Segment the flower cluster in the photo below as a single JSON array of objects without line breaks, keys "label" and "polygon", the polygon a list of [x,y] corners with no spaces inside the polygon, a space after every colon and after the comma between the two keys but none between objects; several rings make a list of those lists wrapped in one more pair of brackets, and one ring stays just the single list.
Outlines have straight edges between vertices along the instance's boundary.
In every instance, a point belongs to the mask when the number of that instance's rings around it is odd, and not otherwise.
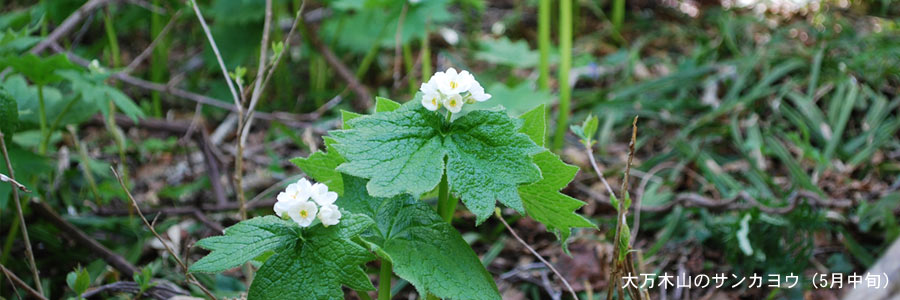
[{"label": "flower cluster", "polygon": [[428,82],[422,83],[420,90],[423,94],[422,101],[422,105],[429,110],[434,111],[438,110],[442,106],[446,107],[449,112],[456,113],[460,111],[464,103],[469,103],[480,102],[488,100],[492,95],[485,93],[484,89],[471,73],[465,70],[458,73],[454,68],[450,68],[444,72],[438,72],[433,75]]},{"label": "flower cluster", "polygon": [[302,227],[307,227],[311,225],[317,217],[325,227],[338,224],[341,217],[341,213],[338,207],[334,203],[338,196],[335,192],[329,191],[327,185],[320,183],[311,184],[307,179],[303,178],[298,181],[287,186],[286,190],[277,195],[277,201],[274,206],[274,211],[280,218],[285,214]]}]

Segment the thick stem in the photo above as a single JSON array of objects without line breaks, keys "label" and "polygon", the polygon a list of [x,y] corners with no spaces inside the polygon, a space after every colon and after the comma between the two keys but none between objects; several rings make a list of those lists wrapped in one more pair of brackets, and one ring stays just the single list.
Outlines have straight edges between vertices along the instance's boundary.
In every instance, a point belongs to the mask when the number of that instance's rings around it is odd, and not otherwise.
[{"label": "thick stem", "polygon": [[560,57],[560,63],[558,71],[559,102],[558,111],[558,116],[556,124],[556,132],[552,146],[552,150],[559,150],[563,146],[565,134],[568,129],[568,121],[570,113],[570,107],[571,87],[569,84],[569,73],[571,66],[572,44],[572,0],[560,0],[560,7],[559,33]]},{"label": "thick stem", "polygon": [[622,27],[624,19],[625,5],[625,0],[614,0],[613,4],[611,16],[612,22],[614,26],[614,31],[621,32]]},{"label": "thick stem", "polygon": [[449,196],[449,188],[446,173],[446,171],[443,175],[439,186],[438,212],[442,219],[449,223],[451,222],[458,203],[454,198]]},{"label": "thick stem", "polygon": [[379,280],[378,300],[389,300],[391,297],[391,289],[392,267],[392,262],[382,259]]},{"label": "thick stem", "polygon": [[422,82],[427,82],[430,78],[432,70],[431,61],[431,54],[429,42],[428,25],[429,21],[426,21],[426,25],[423,34],[421,43],[422,43],[421,53],[422,61],[421,69],[422,75]]},{"label": "thick stem", "polygon": [[541,90],[549,90],[549,70],[550,38],[550,15],[551,13],[550,0],[539,0],[539,7],[538,32],[538,44],[540,56],[539,72],[538,85]]},{"label": "thick stem", "polygon": [[[18,218],[25,245],[26,253],[33,277],[35,286],[38,292],[42,295],[44,295],[43,289],[34,257],[29,236],[28,234],[23,211],[18,193],[18,188],[11,181],[10,183],[12,192]],[[8,177],[15,181],[14,168],[13,170],[4,139],[5,138],[4,133],[0,130],[0,148],[7,167]]]},{"label": "thick stem", "polygon": [[41,136],[42,138],[39,147],[39,154],[44,155],[47,151],[47,146],[49,142],[49,134],[47,126],[47,121],[43,91],[43,85],[39,84],[37,87],[38,92],[39,110],[39,121]]}]

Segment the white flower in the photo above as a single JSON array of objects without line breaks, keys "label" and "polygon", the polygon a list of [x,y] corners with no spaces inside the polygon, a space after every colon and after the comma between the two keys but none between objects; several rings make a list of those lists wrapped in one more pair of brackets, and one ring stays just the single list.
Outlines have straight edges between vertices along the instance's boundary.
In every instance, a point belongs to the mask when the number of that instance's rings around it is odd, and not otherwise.
[{"label": "white flower", "polygon": [[326,227],[338,224],[342,215],[340,211],[336,205],[332,204],[323,205],[319,211],[318,218],[322,223]]},{"label": "white flower", "polygon": [[444,106],[447,107],[448,111],[452,112],[453,113],[457,113],[462,110],[461,109],[464,102],[463,98],[458,94],[454,94],[449,97],[444,98]]},{"label": "white flower", "polygon": [[436,72],[429,81],[421,84],[420,89],[422,96],[421,102],[424,107],[431,111],[435,111],[442,107],[446,107],[451,113],[457,113],[461,111],[463,104],[468,103],[472,103],[485,101],[491,98],[490,94],[485,93],[484,89],[479,82],[477,82],[472,74],[465,70],[458,72],[455,68],[450,68],[443,72]]},{"label": "white flower", "polygon": [[422,106],[431,111],[435,111],[440,108],[443,101],[443,97],[440,93],[433,85],[434,80],[430,80],[429,82],[422,83],[419,90],[423,93],[422,100]]},{"label": "white flower", "polygon": [[474,83],[468,91],[469,93],[466,98],[466,103],[474,103],[469,100],[476,100],[474,101],[482,102],[487,100],[491,98],[490,94],[485,93],[484,88],[477,82]]},{"label": "white flower", "polygon": [[439,72],[435,74],[430,81],[439,90],[442,95],[451,96],[454,94],[459,94],[468,90],[475,78],[467,71],[463,71],[459,74],[454,68],[450,68],[444,72]]},{"label": "white flower", "polygon": [[279,217],[283,217],[283,213],[288,212],[291,207],[300,202],[307,201],[311,195],[312,186],[307,179],[304,178],[295,183],[289,184],[284,192],[279,193],[276,197],[277,201],[274,206],[274,210]]},{"label": "white flower", "polygon": [[337,192],[329,191],[327,186],[321,183],[317,183],[312,186],[312,198],[318,205],[323,206],[332,205],[338,197]]},{"label": "white flower", "polygon": [[302,227],[308,227],[314,220],[318,212],[318,208],[314,202],[310,201],[301,201],[303,202],[298,202],[292,205],[291,206],[288,214],[292,220]]},{"label": "white flower", "polygon": [[427,93],[422,95],[422,106],[431,111],[437,111],[441,106],[443,97],[438,93]]},{"label": "white flower", "polygon": [[311,225],[317,217],[321,220],[325,227],[338,224],[341,217],[341,213],[338,207],[334,203],[338,197],[337,193],[329,190],[328,186],[322,183],[317,183],[313,184],[308,180],[304,178],[287,186],[285,190],[277,195],[277,201],[274,206],[274,210],[279,217],[283,217],[285,213],[291,219],[301,227],[307,227]]}]

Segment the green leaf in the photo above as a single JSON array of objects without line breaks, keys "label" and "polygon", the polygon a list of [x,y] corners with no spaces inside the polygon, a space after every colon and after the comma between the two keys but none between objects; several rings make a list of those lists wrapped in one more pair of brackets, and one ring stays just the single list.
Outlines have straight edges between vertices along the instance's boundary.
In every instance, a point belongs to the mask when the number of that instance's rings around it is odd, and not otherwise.
[{"label": "green leaf", "polygon": [[403,106],[399,103],[389,99],[381,97],[376,97],[375,112],[386,112],[393,111]]},{"label": "green leaf", "polygon": [[573,179],[578,170],[575,166],[566,164],[551,152],[545,151],[535,156],[534,161],[541,170],[543,177],[540,181],[530,184],[520,186],[518,190],[524,202],[525,208],[529,216],[544,224],[551,230],[557,232],[560,240],[564,245],[571,232],[571,228],[597,228],[594,224],[582,216],[574,212],[586,203],[559,192],[563,188]]},{"label": "green leaf", "polygon": [[539,169],[531,160],[530,156],[542,150],[526,135],[518,132],[521,124],[520,120],[510,118],[503,111],[476,111],[465,115],[449,124],[445,123],[443,115],[423,108],[419,102],[414,100],[394,111],[377,113],[353,119],[346,123],[353,129],[330,131],[336,142],[333,147],[348,161],[339,166],[336,170],[350,175],[370,179],[367,185],[368,192],[375,197],[389,197],[403,193],[407,193],[418,196],[435,188],[441,179],[446,161],[446,172],[451,189],[476,216],[478,225],[489,217],[498,201],[524,214],[524,207],[516,189],[518,185],[537,181],[541,178]]},{"label": "green leaf", "polygon": [[105,81],[109,74],[102,74],[94,73],[88,74],[73,70],[63,70],[56,73],[70,82],[73,90],[81,95],[84,100],[100,109],[104,116],[109,116],[109,106],[107,101],[112,100],[115,105],[125,114],[135,121],[139,118],[144,116],[140,108],[126,95],[119,90],[106,84]]},{"label": "green leaf", "polygon": [[90,275],[84,268],[78,267],[74,271],[67,274],[66,281],[68,286],[79,296],[85,292],[89,288],[91,281]]},{"label": "green leaf", "polygon": [[341,175],[336,169],[341,163],[345,162],[344,158],[339,155],[337,151],[334,150],[333,145],[335,142],[331,137],[323,137],[326,147],[326,152],[317,151],[309,155],[307,158],[299,157],[290,160],[291,162],[298,166],[304,173],[319,182],[327,185],[330,190],[342,195],[343,193],[343,185]]},{"label": "green leaf", "polygon": [[451,190],[458,194],[466,207],[476,215],[478,224],[487,219],[493,212],[496,200],[524,214],[525,210],[517,190],[518,185],[534,182],[541,179],[540,170],[532,161],[530,156],[544,150],[539,147],[526,135],[519,133],[519,120],[509,118],[505,112],[491,111],[474,111],[451,123],[451,133],[445,141],[448,156],[447,163],[447,175]]},{"label": "green leaf", "polygon": [[296,243],[278,252],[267,260],[256,274],[248,294],[248,299],[344,299],[341,284],[358,291],[375,290],[365,271],[359,266],[375,258],[365,248],[351,241],[355,237],[373,225],[372,219],[364,215],[346,212],[338,225],[326,227],[316,226],[306,229],[302,242]]},{"label": "green leaf", "polygon": [[341,110],[342,122],[342,129],[352,129],[347,124],[348,121],[362,116],[364,115],[353,112],[344,110]]},{"label": "green leaf", "polygon": [[501,299],[492,277],[483,266],[477,256],[457,231],[448,223],[442,220],[430,206],[406,194],[396,196],[392,198],[374,198],[367,193],[364,179],[344,174],[345,194],[337,200],[338,205],[354,212],[365,214],[377,220],[376,227],[361,236],[375,248],[375,252],[392,261],[394,273],[414,285],[421,296],[429,293],[444,299]]},{"label": "green leaf", "polygon": [[37,85],[45,85],[62,80],[62,78],[54,72],[58,70],[69,69],[73,69],[76,67],[67,58],[64,54],[58,54],[44,58],[29,53],[29,54],[18,56],[10,56],[0,62],[0,66],[4,67],[10,67],[15,71],[23,75]]},{"label": "green leaf", "polygon": [[270,215],[270,216],[252,218],[229,227],[225,231],[225,235],[209,237],[198,241],[196,245],[205,249],[211,250],[211,253],[196,262],[188,268],[190,272],[218,273],[236,267],[270,250],[282,249],[292,245],[298,237],[297,231],[298,227],[291,222]]},{"label": "green leaf", "polygon": [[626,255],[630,249],[629,245],[631,236],[630,235],[630,229],[626,222],[622,222],[622,228],[620,234],[619,244],[619,248],[618,261],[624,261]]},{"label": "green leaf", "polygon": [[521,115],[519,119],[523,120],[523,126],[519,131],[529,136],[537,145],[542,147],[545,145],[546,129],[546,121],[545,123],[546,116],[545,105],[541,104],[533,109]]},{"label": "green leaf", "polygon": [[585,144],[586,146],[590,146],[594,144],[593,138],[597,130],[598,126],[598,121],[597,117],[590,113],[585,120],[581,125],[571,125],[570,128],[577,136],[581,138],[581,142]]},{"label": "green leaf", "polygon": [[5,141],[10,141],[18,126],[18,107],[17,103],[6,89],[0,86],[0,130],[4,135]]},{"label": "green leaf", "polygon": [[480,42],[481,49],[475,54],[475,58],[484,61],[495,64],[511,66],[511,67],[524,68],[533,67],[537,65],[539,60],[540,55],[537,51],[531,50],[528,44],[525,40],[518,40],[514,42],[505,36],[498,39],[485,39]]},{"label": "green leaf", "polygon": [[337,143],[333,146],[347,161],[339,166],[337,170],[354,176],[371,179],[367,184],[368,192],[377,197],[388,197],[403,193],[419,195],[431,190],[440,182],[444,165],[445,151],[442,147],[442,137],[440,131],[442,120],[441,116],[418,105],[405,105],[398,110],[359,117],[345,122],[352,129],[332,131],[330,133]]},{"label": "green leaf", "polygon": [[500,82],[496,82],[485,87],[485,90],[492,95],[491,101],[478,102],[471,104],[466,104],[463,108],[463,114],[473,111],[491,109],[501,106],[512,116],[517,116],[530,111],[540,105],[549,105],[552,101],[554,97],[548,91],[537,89],[526,81],[513,86],[508,86],[504,83]]},{"label": "green leaf", "polygon": [[[533,156],[533,162],[540,168],[542,176],[541,180],[531,184],[519,186],[518,191],[523,200],[526,212],[534,219],[546,225],[550,230],[555,232],[565,248],[565,243],[571,232],[571,228],[581,227],[586,228],[597,228],[594,224],[582,216],[573,212],[586,204],[581,201],[559,192],[563,188],[567,186],[574,178],[579,168],[564,163],[560,158],[551,152],[546,151]],[[525,122],[519,131],[529,136],[538,145],[544,145],[545,139],[545,107],[541,105],[519,117]]]}]

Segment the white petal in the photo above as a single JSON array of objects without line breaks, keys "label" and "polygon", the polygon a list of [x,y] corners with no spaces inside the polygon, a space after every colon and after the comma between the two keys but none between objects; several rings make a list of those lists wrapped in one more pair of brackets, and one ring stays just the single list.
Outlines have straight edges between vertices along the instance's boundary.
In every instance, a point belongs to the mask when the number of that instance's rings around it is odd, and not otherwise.
[{"label": "white petal", "polygon": [[336,200],[338,196],[336,192],[326,192],[321,194],[317,194],[314,198],[315,202],[322,206],[329,205],[333,204]]},{"label": "white petal", "polygon": [[300,227],[306,227],[310,225],[313,221],[318,213],[318,209],[315,203],[308,201],[304,201],[289,211],[289,215],[293,221],[297,223]]},{"label": "white petal", "polygon": [[435,111],[440,108],[441,104],[441,98],[439,93],[435,92],[433,93],[427,93],[423,95],[422,102],[423,107],[431,111]]},{"label": "white petal", "polygon": [[476,101],[481,102],[488,100],[491,96],[490,94],[485,94],[484,89],[481,85],[476,83],[476,85],[472,86],[469,90],[470,95],[476,100]]},{"label": "white petal", "polygon": [[332,204],[333,205],[326,205],[322,207],[319,211],[318,216],[319,219],[325,227],[338,224],[342,215],[338,207]]},{"label": "white petal", "polygon": [[420,91],[424,94],[430,94],[435,93],[437,92],[437,88],[435,86],[434,81],[435,83],[434,77],[436,76],[432,76],[432,79],[428,82],[423,82],[420,87]]},{"label": "white petal", "polygon": [[298,190],[306,190],[306,191],[310,190],[312,185],[311,185],[310,181],[305,178],[303,178],[299,180],[296,182]]},{"label": "white petal", "polygon": [[312,191],[312,195],[316,195],[323,194],[327,192],[328,192],[328,188],[325,184],[319,183],[317,183],[313,185],[311,189]]},{"label": "white petal", "polygon": [[461,109],[463,104],[463,100],[461,96],[458,94],[454,94],[444,99],[444,106],[447,107],[448,111],[452,112],[453,113],[457,113],[462,110]]}]

